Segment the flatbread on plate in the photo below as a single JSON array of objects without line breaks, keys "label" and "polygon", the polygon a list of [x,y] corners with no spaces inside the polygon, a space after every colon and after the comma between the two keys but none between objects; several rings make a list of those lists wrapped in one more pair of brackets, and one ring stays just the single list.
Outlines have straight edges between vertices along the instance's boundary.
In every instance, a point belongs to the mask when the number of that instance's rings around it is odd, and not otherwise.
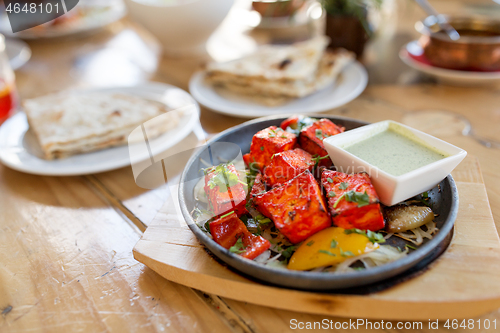
[{"label": "flatbread on plate", "polygon": [[93,151],[127,143],[128,137],[132,130],[155,117],[165,114],[160,121],[149,122],[151,128],[147,128],[147,132],[157,136],[175,127],[179,120],[179,113],[169,111],[163,104],[151,101],[138,97],[116,93],[69,93],[65,92],[41,97],[24,101],[23,105],[31,129],[35,134],[46,159],[53,159],[81,153]]},{"label": "flatbread on plate", "polygon": [[226,75],[230,77],[238,76],[249,79],[279,80],[283,79],[290,80],[304,79],[311,76],[316,70],[324,50],[328,43],[328,38],[324,36],[320,36],[306,41],[297,43],[290,45],[266,45],[262,46],[255,52],[247,56],[232,61],[221,63],[210,63],[207,67],[208,76],[215,74],[219,76]]},{"label": "flatbread on plate", "polygon": [[255,102],[271,106],[281,105],[293,99],[307,96],[332,84],[345,67],[355,59],[354,54],[344,49],[337,49],[333,51],[325,51],[328,40],[325,36],[312,39],[308,41],[286,46],[275,46],[271,45],[263,47],[253,54],[240,59],[229,62],[209,65],[205,77],[206,81],[214,86],[251,98]]}]

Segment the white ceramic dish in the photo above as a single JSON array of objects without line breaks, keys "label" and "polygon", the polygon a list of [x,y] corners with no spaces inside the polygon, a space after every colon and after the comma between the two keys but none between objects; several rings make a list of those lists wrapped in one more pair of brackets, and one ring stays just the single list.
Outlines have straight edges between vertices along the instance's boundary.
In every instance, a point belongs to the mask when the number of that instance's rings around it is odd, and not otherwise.
[{"label": "white ceramic dish", "polygon": [[423,50],[418,41],[413,41],[402,47],[400,51],[399,56],[402,61],[409,66],[421,72],[428,74],[445,83],[456,85],[483,85],[500,83],[500,71],[496,72],[479,72],[454,70],[436,67],[417,60],[410,55],[416,56],[420,56],[423,54]]},{"label": "white ceramic dish", "polygon": [[[129,149],[127,145],[110,148],[103,150],[81,154],[58,160],[45,160],[41,158],[40,149],[33,133],[29,129],[26,117],[23,112],[19,112],[4,123],[0,128],[0,162],[13,169],[31,174],[57,176],[81,175],[102,172],[119,168],[130,165]],[[136,95],[148,99],[163,103],[170,108],[175,109],[185,106],[184,113],[176,128],[150,141],[151,155],[156,155],[176,145],[190,133],[199,120],[199,107],[195,100],[186,92],[176,87],[158,83],[149,83],[139,86],[102,89],[92,91],[117,92]],[[134,163],[152,158],[147,149],[145,150],[135,150]]]},{"label": "white ceramic dish", "polygon": [[323,112],[343,105],[351,101],[361,94],[366,87],[368,80],[368,75],[364,67],[358,62],[354,62],[345,68],[335,83],[309,96],[294,100],[281,106],[271,107],[256,103],[249,98],[215,88],[204,81],[205,72],[198,72],[194,74],[190,81],[189,88],[192,95],[199,103],[216,112],[236,117],[245,118],[253,118],[265,116],[290,114],[294,113],[299,114],[303,114]]},{"label": "white ceramic dish", "polygon": [[5,41],[6,47],[6,51],[10,66],[14,70],[16,70],[24,65],[31,57],[32,53],[30,47],[24,42],[18,39],[6,39]]},{"label": "white ceramic dish", "polygon": [[[331,159],[339,171],[344,171],[349,173],[368,172],[381,201],[384,205],[391,206],[433,188],[449,174],[467,155],[466,151],[437,138],[402,124],[388,120],[368,125],[327,138],[323,141]],[[356,143],[367,139],[392,127],[398,127],[403,131],[408,132],[419,141],[430,147],[447,154],[448,156],[438,161],[429,164],[399,176],[394,176],[348,152],[344,148]]]},{"label": "white ceramic dish", "polygon": [[164,51],[169,54],[180,55],[202,53],[206,43],[210,36],[222,22],[228,13],[234,3],[234,0],[173,0],[169,1],[155,0],[125,0],[131,18],[140,23],[154,35],[162,43]]},{"label": "white ceramic dish", "polygon": [[[6,37],[19,38],[28,40],[39,39],[64,37],[79,34],[87,34],[98,31],[108,25],[124,17],[126,13],[126,8],[121,0],[111,0],[107,1],[100,1],[99,6],[107,5],[107,7],[100,10],[91,11],[89,14],[67,24],[62,24],[59,26],[51,27],[41,30],[33,29],[29,29],[15,33],[12,32],[6,13],[0,14],[0,33],[4,34]],[[76,6],[85,6],[85,4],[80,3]]]},{"label": "white ceramic dish", "polygon": [[306,25],[311,23],[311,21],[316,20],[325,15],[324,10],[323,12],[321,5],[317,2],[314,1],[307,3],[291,16],[279,17],[266,17],[259,14],[257,15],[261,16],[261,20],[258,26],[259,28],[268,29],[276,29],[289,28],[293,27]]}]

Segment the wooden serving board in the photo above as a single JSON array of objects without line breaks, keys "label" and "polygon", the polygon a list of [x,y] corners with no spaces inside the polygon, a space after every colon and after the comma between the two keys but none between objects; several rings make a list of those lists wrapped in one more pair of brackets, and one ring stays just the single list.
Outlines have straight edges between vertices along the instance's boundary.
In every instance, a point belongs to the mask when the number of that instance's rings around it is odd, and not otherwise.
[{"label": "wooden serving board", "polygon": [[167,279],[186,286],[223,297],[256,304],[295,311],[327,315],[375,319],[414,320],[462,318],[480,315],[500,307],[500,242],[491,212],[478,162],[475,157],[467,157],[453,172],[460,196],[460,205],[452,241],[446,252],[429,266],[428,270],[418,276],[379,292],[362,295],[310,292],[294,290],[261,284],[240,275],[212,257],[198,241],[183,220],[179,221],[174,204],[177,200],[176,196],[171,196],[171,201],[165,204],[134,248],[134,257]]}]

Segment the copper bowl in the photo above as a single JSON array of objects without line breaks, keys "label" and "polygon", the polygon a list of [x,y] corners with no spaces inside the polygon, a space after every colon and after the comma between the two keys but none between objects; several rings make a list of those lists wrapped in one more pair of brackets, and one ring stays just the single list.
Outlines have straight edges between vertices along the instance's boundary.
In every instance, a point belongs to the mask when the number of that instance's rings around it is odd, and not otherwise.
[{"label": "copper bowl", "polygon": [[[423,35],[419,40],[424,50],[424,53],[432,65],[450,69],[480,71],[495,71],[500,70],[500,20],[490,18],[478,17],[459,17],[442,15],[442,17],[434,16],[430,16],[423,20],[416,23],[415,29]],[[441,19],[445,19],[460,33],[460,38],[455,41],[450,39],[446,33],[440,29],[437,23]]]}]

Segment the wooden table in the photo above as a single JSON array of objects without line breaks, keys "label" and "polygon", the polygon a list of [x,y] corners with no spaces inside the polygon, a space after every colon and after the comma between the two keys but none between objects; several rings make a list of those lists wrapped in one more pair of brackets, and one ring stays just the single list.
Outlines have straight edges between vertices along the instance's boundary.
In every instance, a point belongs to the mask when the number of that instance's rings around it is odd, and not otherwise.
[{"label": "wooden table", "polygon": [[[135,184],[130,168],[81,177],[42,177],[25,174],[0,166],[0,312],[0,332],[56,331],[65,332],[139,331],[206,332],[284,332],[290,330],[290,320],[319,321],[326,317],[280,310],[248,304],[207,294],[168,281],[132,258],[132,249],[149,223],[170,196],[165,186],[152,190],[141,189]],[[500,93],[496,87],[470,88],[445,86],[423,77],[404,66],[396,57],[396,50],[414,36],[411,25],[423,14],[409,3],[401,3],[397,28],[390,38],[381,37],[367,49],[366,62],[370,75],[370,86],[357,100],[327,113],[371,121],[392,119],[412,124],[465,149],[479,159],[495,221],[500,228],[500,176],[498,172],[500,150],[487,148],[471,137],[460,134],[461,124],[455,114],[466,117],[480,136],[500,142]],[[190,74],[208,58],[162,58],[157,67],[153,66],[160,50],[155,40],[142,29],[126,19],[111,26],[98,35],[72,40],[29,43],[33,50],[33,59],[16,74],[19,93],[23,99],[69,88],[133,84],[151,79],[176,85],[186,90]],[[242,122],[243,120],[220,115],[202,108],[201,123],[205,132],[210,135]],[[466,7],[461,2],[434,1],[439,9],[460,10]],[[500,311],[481,316],[500,323]],[[439,124],[443,121],[453,120],[453,126]],[[339,318],[326,318],[335,321],[345,321]],[[449,331],[441,326],[440,331]]]}]

